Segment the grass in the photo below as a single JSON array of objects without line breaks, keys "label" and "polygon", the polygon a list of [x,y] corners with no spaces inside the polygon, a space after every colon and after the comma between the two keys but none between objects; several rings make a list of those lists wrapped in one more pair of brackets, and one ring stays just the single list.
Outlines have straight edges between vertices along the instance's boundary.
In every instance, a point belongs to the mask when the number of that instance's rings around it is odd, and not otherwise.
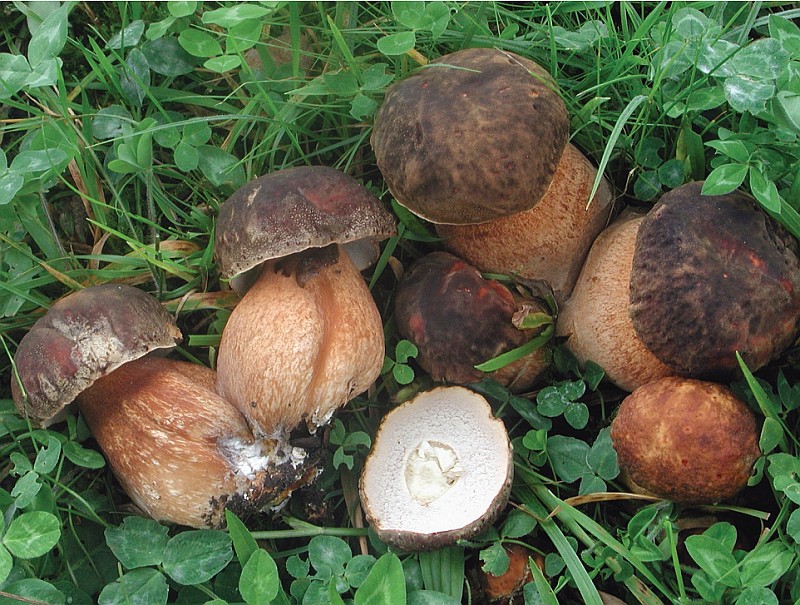
[{"label": "grass", "polygon": [[[357,508],[357,476],[382,411],[431,382],[414,364],[415,351],[397,334],[392,321],[394,265],[406,265],[438,245],[429,226],[392,204],[369,145],[372,119],[388,85],[444,53],[477,45],[515,51],[538,62],[555,76],[570,114],[572,139],[615,185],[621,203],[647,208],[665,191],[692,179],[703,179],[712,194],[743,187],[796,236],[800,235],[800,10],[795,3],[470,3],[221,3],[177,2],[163,3],[0,4],[0,381],[0,449],[2,453],[0,601],[35,603],[402,603],[482,603],[478,569],[501,572],[507,564],[502,544],[520,542],[545,561],[524,590],[524,603],[600,603],[599,589],[638,603],[787,603],[800,601],[800,462],[797,437],[800,396],[795,350],[754,376],[744,369],[738,388],[747,395],[763,424],[758,474],[737,504],[685,511],[670,503],[633,500],[623,494],[602,433],[621,395],[592,368],[576,374],[563,359],[563,381],[583,384],[577,397],[562,380],[546,386],[563,392],[564,408],[551,419],[531,410],[531,402],[488,382],[480,385],[515,438],[518,475],[510,512],[482,537],[436,555],[396,556],[374,540]],[[7,388],[14,379],[13,355],[20,338],[53,301],[71,290],[108,281],[136,285],[156,295],[177,318],[186,340],[175,355],[213,365],[220,333],[236,300],[218,274],[213,257],[214,218],[220,205],[237,187],[256,176],[304,163],[334,166],[363,181],[394,209],[401,224],[368,281],[386,323],[388,361],[374,389],[338,413],[319,491],[296,498],[277,518],[244,524],[231,516],[227,533],[171,528],[134,516],[79,415],[46,429],[35,429],[16,413]],[[591,409],[587,428],[575,427],[570,411]]]}]

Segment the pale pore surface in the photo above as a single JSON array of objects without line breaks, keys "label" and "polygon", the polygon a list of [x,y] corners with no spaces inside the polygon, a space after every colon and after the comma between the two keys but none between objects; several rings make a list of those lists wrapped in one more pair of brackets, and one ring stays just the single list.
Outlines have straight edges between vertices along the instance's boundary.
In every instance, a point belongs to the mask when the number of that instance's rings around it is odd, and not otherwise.
[{"label": "pale pore surface", "polygon": [[[501,421],[492,416],[491,409],[482,397],[460,386],[432,390],[395,409],[385,417],[362,475],[362,498],[373,522],[382,529],[427,534],[460,529],[474,522],[488,511],[509,478],[511,450],[506,431]],[[459,479],[429,502],[424,503],[410,495],[408,482],[404,480],[412,456],[419,456],[418,446],[424,442],[442,444],[440,452],[445,459],[451,451],[462,468]]]}]

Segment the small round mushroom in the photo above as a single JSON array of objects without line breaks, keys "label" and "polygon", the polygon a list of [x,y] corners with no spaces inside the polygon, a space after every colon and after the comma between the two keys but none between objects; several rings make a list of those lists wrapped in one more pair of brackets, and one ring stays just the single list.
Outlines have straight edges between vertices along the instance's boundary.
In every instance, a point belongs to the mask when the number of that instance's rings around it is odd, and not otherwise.
[{"label": "small round mushroom", "polygon": [[360,499],[368,522],[382,542],[404,551],[434,550],[477,535],[489,526],[506,506],[513,477],[513,463],[511,447],[503,422],[493,416],[491,408],[483,397],[463,387],[437,387],[419,395],[385,414],[374,440],[372,449],[365,462],[360,481]]},{"label": "small round mushroom", "polygon": [[407,271],[398,285],[395,301],[395,315],[399,333],[418,347],[417,363],[434,379],[459,384],[469,384],[490,377],[516,392],[528,391],[551,367],[551,349],[547,343],[502,368],[489,372],[480,371],[475,366],[526,343],[540,334],[545,323],[535,328],[521,327],[527,318],[538,316],[545,322],[550,321],[550,314],[542,302],[531,296],[514,293],[498,281],[485,279],[476,268],[448,252],[436,251],[421,257]]},{"label": "small round mushroom", "polygon": [[553,291],[557,303],[563,302],[571,292],[589,249],[598,235],[606,226],[611,213],[613,197],[610,185],[604,177],[595,195],[589,202],[591,192],[597,173],[591,162],[574,146],[568,143],[559,162],[551,184],[539,202],[530,209],[502,218],[472,225],[436,225],[436,229],[446,248],[482,271],[547,282]]},{"label": "small round mushroom", "polygon": [[379,168],[390,190],[400,204],[432,223],[460,224],[484,222],[530,209],[542,198],[552,179],[568,138],[569,123],[566,108],[550,75],[535,62],[507,51],[484,48],[472,48],[446,55],[391,86],[376,116],[371,141]]},{"label": "small round mushroom", "polygon": [[[223,277],[231,278],[243,298],[233,311],[223,331],[217,358],[217,391],[243,413],[257,435],[282,440],[303,421],[311,431],[328,421],[334,411],[368,388],[379,375],[384,355],[383,325],[375,303],[357,267],[343,248],[352,244],[361,249],[377,253],[376,241],[394,233],[394,220],[375,197],[351,177],[329,167],[297,167],[276,172],[247,183],[221,206],[216,231],[216,254]],[[238,280],[245,273],[259,276],[247,291]]]},{"label": "small round mushroom", "polygon": [[[109,284],[85,288],[58,300],[22,339],[14,357],[19,383],[12,381],[13,397],[20,411],[39,424],[54,422],[70,402],[75,401],[122,487],[141,510],[155,519],[197,527],[217,527],[224,523],[225,507],[244,515],[284,498],[286,491],[307,472],[300,453],[284,448],[278,462],[271,446],[255,439],[242,414],[214,392],[215,372],[202,366],[163,358],[153,354],[174,347],[182,336],[174,321],[157,300],[135,287]],[[270,463],[281,470],[268,475],[262,471],[267,459],[264,450],[271,452]]]},{"label": "small round mushroom", "polygon": [[672,374],[719,380],[732,378],[738,370],[737,351],[754,372],[779,356],[797,338],[800,315],[800,260],[797,241],[757,206],[754,200],[740,191],[721,196],[701,196],[702,183],[690,183],[668,193],[643,217],[622,222],[598,236],[570,299],[562,307],[557,332],[568,337],[567,345],[582,360],[591,359],[605,368],[610,379],[624,389],[631,390],[657,377]]},{"label": "small round mushroom", "polygon": [[640,340],[628,316],[630,292],[630,272],[638,229],[645,215],[625,212],[598,236],[590,250],[570,298],[560,307],[556,330],[558,335],[566,338],[565,345],[581,362],[594,361],[604,369],[608,380],[624,390],[630,391],[653,380],[674,374],[673,370],[658,359]]},{"label": "small round mushroom", "polygon": [[666,377],[640,387],[623,400],[611,425],[612,444],[617,453],[619,466],[634,491],[642,491],[683,504],[710,504],[729,499],[746,486],[755,462],[761,454],[758,445],[759,434],[754,417],[748,406],[725,387],[716,383],[678,377]]},{"label": "small round mushroom", "polygon": [[509,562],[506,572],[497,576],[489,572],[480,571],[479,576],[483,594],[489,602],[501,605],[512,605],[517,597],[521,595],[524,585],[531,581],[532,575],[530,566],[531,558],[542,570],[544,566],[544,559],[539,553],[519,544],[513,543],[503,546]]}]

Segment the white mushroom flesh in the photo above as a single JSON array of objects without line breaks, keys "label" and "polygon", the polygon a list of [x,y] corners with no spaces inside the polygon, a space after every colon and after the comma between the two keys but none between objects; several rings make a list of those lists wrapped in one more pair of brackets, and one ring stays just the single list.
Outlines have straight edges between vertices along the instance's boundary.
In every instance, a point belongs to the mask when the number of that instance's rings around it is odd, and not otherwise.
[{"label": "white mushroom flesh", "polygon": [[457,482],[463,473],[463,469],[454,450],[444,443],[432,442],[425,440],[414,449],[409,456],[406,467],[405,474],[406,485],[412,497],[421,504],[425,505],[439,498]]},{"label": "white mushroom flesh", "polygon": [[513,470],[509,439],[502,421],[494,417],[490,406],[483,397],[463,387],[441,387],[424,393],[387,414],[374,441],[373,449],[365,464],[361,480],[362,503],[375,531],[406,532],[413,534],[432,534],[462,529],[478,522],[494,509],[498,500],[507,497]]}]

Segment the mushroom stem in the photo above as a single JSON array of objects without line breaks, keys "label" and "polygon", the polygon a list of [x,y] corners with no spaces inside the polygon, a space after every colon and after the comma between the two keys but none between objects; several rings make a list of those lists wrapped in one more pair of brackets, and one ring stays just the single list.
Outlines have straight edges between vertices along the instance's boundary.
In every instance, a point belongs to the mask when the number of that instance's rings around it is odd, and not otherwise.
[{"label": "mushroom stem", "polygon": [[154,519],[196,527],[218,527],[224,524],[224,509],[229,508],[241,515],[248,515],[286,498],[292,484],[302,480],[308,471],[303,452],[283,451],[270,442],[256,440],[241,413],[214,392],[215,372],[200,365],[149,356],[129,362],[98,380],[79,395],[77,401],[84,418],[122,486],[137,506]]},{"label": "mushroom stem", "polygon": [[333,412],[355,396],[365,391],[380,374],[384,350],[382,322],[371,294],[358,270],[337,244],[320,249],[312,249],[265,263],[257,280],[232,313],[222,335],[217,362],[217,392],[241,411],[257,436],[284,440],[292,429],[306,421],[310,431],[327,422]]},{"label": "mushroom stem", "polygon": [[566,345],[581,363],[591,360],[603,367],[609,380],[627,392],[658,378],[675,374],[641,342],[629,317],[630,275],[638,229],[645,215],[627,213],[618,219],[598,236],[591,248],[571,296],[561,307],[557,324],[557,335],[567,337]]}]

